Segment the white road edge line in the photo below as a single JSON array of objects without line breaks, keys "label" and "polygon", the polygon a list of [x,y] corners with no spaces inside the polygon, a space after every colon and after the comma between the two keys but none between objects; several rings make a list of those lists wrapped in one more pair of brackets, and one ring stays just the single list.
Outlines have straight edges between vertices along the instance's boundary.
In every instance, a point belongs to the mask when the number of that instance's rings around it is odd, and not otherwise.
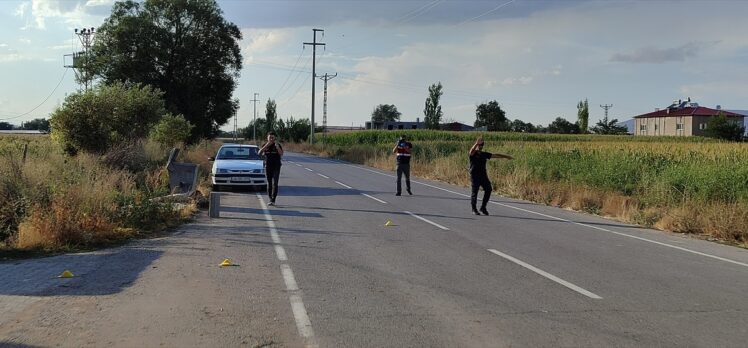
[{"label": "white road edge line", "polygon": [[329,179],[329,177],[319,173],[317,173],[317,175],[326,179]]},{"label": "white road edge line", "polygon": [[[690,253],[741,266],[748,267],[748,263],[745,263],[693,250],[653,240],[607,229],[583,223],[573,221],[545,214],[517,207],[493,201],[490,201],[490,203],[517,210],[541,216],[582,226],[613,234],[638,240]],[[470,197],[469,195],[413,180],[411,182],[465,197]],[[373,170],[349,164],[345,164],[345,165],[389,177],[395,177],[394,175],[390,175]]]},{"label": "white road edge line", "polygon": [[313,170],[309,168],[305,168],[307,167],[303,168],[306,169],[308,171],[312,172]]},{"label": "white road edge line", "polygon": [[301,164],[293,163],[297,166],[302,167],[302,165]]},{"label": "white road edge line", "polygon": [[361,193],[362,195],[367,197],[371,199],[381,203],[383,204],[387,204],[387,202],[372,196],[364,193]]},{"label": "white road edge line", "polygon": [[513,257],[500,252],[494,249],[488,249],[488,251],[492,253],[502,257],[519,265],[528,269],[540,275],[564,286],[574,291],[593,299],[601,299],[603,298],[591,292],[573,284],[544,271],[524,262]]},{"label": "white road edge line", "polygon": [[449,231],[450,229],[446,227],[434,222],[417,215],[409,211],[403,211],[406,213],[420,220],[430,224],[439,228],[446,231]]},{"label": "white road edge line", "polygon": [[258,192],[257,197],[260,202],[275,248],[277,258],[283,262],[280,266],[281,271],[287,291],[290,291],[289,299],[292,311],[299,334],[305,341],[306,348],[314,348],[318,347],[314,335],[313,329],[300,293],[301,292],[296,281],[291,268],[287,263],[287,256],[283,248],[274,222],[266,204]]},{"label": "white road edge line", "polygon": [[342,183],[338,181],[336,181],[334,182],[340,185],[349,189],[352,189],[352,187]]}]

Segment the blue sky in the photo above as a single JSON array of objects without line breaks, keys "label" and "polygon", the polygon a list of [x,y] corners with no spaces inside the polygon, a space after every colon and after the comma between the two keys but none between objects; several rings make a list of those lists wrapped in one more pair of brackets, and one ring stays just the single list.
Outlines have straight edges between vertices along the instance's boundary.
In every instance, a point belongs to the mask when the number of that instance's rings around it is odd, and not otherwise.
[{"label": "blue sky", "polygon": [[[377,104],[395,104],[407,121],[422,117],[428,86],[440,80],[444,86],[443,107],[444,119],[472,124],[476,104],[497,99],[510,118],[545,124],[560,116],[575,121],[577,101],[589,98],[593,123],[604,115],[599,104],[613,104],[610,115],[621,120],[662,107],[676,99],[689,97],[705,106],[721,105],[727,109],[748,109],[748,21],[748,1],[450,1],[446,0],[374,1],[218,1],[227,19],[242,27],[244,66],[235,95],[241,102],[237,120],[240,126],[252,120],[252,93],[260,93],[257,114],[262,116],[267,98],[276,100],[280,117],[309,118],[311,102],[311,48],[301,44],[312,40],[312,28],[324,29],[325,50],[318,50],[317,74],[338,73],[338,77],[329,82],[328,125],[363,125]],[[0,5],[0,120],[16,123],[48,115],[67,95],[77,90],[72,71],[63,68],[63,55],[80,48],[72,29],[98,26],[112,9],[110,0],[45,0],[19,1],[1,0]],[[322,81],[317,80],[317,123],[322,121]]]}]

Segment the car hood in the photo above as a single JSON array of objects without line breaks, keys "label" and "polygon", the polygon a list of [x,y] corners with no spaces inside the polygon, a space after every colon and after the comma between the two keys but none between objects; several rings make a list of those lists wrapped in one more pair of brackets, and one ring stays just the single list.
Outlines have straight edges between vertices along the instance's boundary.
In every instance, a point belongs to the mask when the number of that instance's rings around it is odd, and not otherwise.
[{"label": "car hood", "polygon": [[233,171],[236,170],[248,170],[263,169],[263,160],[215,160],[213,167],[213,172],[216,173],[220,169],[224,169]]}]

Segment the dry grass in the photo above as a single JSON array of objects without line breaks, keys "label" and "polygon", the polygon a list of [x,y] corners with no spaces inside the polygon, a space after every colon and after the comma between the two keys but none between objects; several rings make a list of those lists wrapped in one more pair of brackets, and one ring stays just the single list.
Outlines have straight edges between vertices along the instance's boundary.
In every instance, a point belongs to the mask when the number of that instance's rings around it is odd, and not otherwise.
[{"label": "dry grass", "polygon": [[[168,193],[168,186],[163,169],[166,154],[151,143],[137,142],[116,147],[102,156],[83,154],[72,157],[65,155],[45,137],[24,138],[20,137],[0,137],[0,237],[5,249],[36,249],[49,251],[85,248],[120,241],[139,234],[151,233],[172,226],[189,217],[194,210],[194,205],[181,206],[176,211],[170,204],[153,203],[150,198]],[[28,145],[28,158],[24,163],[19,155],[24,143]]]}]

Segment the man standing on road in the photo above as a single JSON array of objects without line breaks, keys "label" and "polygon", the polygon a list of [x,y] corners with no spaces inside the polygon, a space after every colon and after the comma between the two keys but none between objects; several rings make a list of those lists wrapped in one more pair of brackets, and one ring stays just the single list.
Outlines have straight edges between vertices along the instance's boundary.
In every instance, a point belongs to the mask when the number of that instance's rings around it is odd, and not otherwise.
[{"label": "man standing on road", "polygon": [[410,164],[412,145],[407,139],[405,135],[402,134],[392,152],[396,154],[397,165],[396,169],[397,175],[397,187],[396,196],[401,196],[401,181],[403,174],[405,175],[406,187],[408,194],[412,195],[410,181]]},{"label": "man standing on road", "polygon": [[[472,210],[475,215],[480,215],[481,211],[484,215],[489,215],[486,207],[489,200],[492,189],[491,183],[488,176],[486,167],[487,161],[493,157],[509,159],[514,159],[511,156],[502,154],[494,154],[482,151],[484,142],[482,137],[478,137],[475,143],[471,148],[469,152],[470,165],[469,170],[471,178],[472,189],[471,200],[471,204]],[[480,212],[476,209],[478,191],[482,186],[484,193]]]},{"label": "man standing on road", "polygon": [[276,142],[276,134],[272,131],[267,134],[267,142],[259,150],[260,155],[264,155],[264,164],[267,183],[267,191],[270,202],[268,206],[274,206],[278,191],[278,183],[281,166],[281,158],[283,154],[282,146]]}]

